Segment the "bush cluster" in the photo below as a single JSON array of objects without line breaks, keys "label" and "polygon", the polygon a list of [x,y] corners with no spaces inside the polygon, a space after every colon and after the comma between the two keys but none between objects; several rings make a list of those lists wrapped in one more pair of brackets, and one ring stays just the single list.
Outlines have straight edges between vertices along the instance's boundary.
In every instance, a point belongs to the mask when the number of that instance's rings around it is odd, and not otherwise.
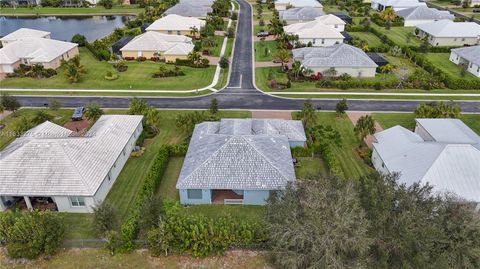
[{"label": "bush cluster", "polygon": [[152,78],[173,77],[179,76],[183,76],[186,74],[177,66],[172,67],[174,68],[168,68],[164,66],[158,70],[153,73]]},{"label": "bush cluster", "polygon": [[148,236],[149,247],[153,255],[157,256],[170,253],[187,254],[197,257],[203,257],[213,255],[221,255],[231,247],[257,247],[266,241],[266,234],[261,223],[253,221],[231,217],[210,218],[200,214],[192,215],[175,214],[167,217],[158,227],[149,231]]},{"label": "bush cluster", "polygon": [[184,66],[196,68],[208,68],[209,66],[209,60],[205,58],[201,59],[201,62],[196,64],[191,61],[187,59],[176,59],[176,60],[174,64],[178,66]]},{"label": "bush cluster", "polygon": [[24,64],[20,64],[18,68],[14,69],[14,72],[7,75],[9,77],[17,77],[21,78],[25,77],[38,78],[48,78],[58,74],[57,73],[55,69],[47,68],[47,69],[43,67],[43,65],[38,64],[31,66],[29,66]]}]

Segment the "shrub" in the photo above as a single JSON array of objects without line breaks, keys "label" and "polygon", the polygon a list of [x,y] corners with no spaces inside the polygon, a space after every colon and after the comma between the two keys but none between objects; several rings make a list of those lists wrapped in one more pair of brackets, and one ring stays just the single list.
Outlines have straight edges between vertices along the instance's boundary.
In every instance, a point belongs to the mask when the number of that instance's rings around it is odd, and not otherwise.
[{"label": "shrub", "polygon": [[16,211],[8,211],[0,214],[0,241],[4,242],[6,246],[6,252],[9,257],[15,259],[22,258],[33,259],[43,255],[52,256],[57,250],[63,241],[65,228],[63,220],[57,214],[47,211],[24,211],[20,212]]},{"label": "shrub", "polygon": [[94,212],[93,217],[93,227],[95,231],[98,235],[104,236],[107,231],[114,230],[117,225],[117,217],[115,208],[107,202],[103,202],[102,204],[98,205],[93,208]]},{"label": "shrub", "polygon": [[80,34],[76,34],[72,37],[71,42],[74,43],[78,44],[79,47],[83,47],[87,45],[88,42],[87,41],[86,37]]},{"label": "shrub", "polygon": [[159,70],[155,71],[153,75],[152,76],[153,78],[172,77],[180,76],[184,76],[186,74],[177,66],[176,66],[173,68],[169,68],[163,65],[162,64],[159,68]]},{"label": "shrub", "polygon": [[229,64],[229,62],[227,58],[225,57],[221,57],[220,61],[219,62],[220,67],[224,69],[228,68]]}]

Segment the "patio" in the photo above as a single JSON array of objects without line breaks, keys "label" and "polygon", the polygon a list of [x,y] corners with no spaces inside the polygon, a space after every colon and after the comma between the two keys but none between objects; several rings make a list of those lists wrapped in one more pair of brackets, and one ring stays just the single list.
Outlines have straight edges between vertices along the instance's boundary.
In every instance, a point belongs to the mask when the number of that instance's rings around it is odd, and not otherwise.
[{"label": "patio", "polygon": [[242,195],[238,194],[231,190],[212,190],[212,203],[215,204],[242,204],[243,202],[243,193]]}]

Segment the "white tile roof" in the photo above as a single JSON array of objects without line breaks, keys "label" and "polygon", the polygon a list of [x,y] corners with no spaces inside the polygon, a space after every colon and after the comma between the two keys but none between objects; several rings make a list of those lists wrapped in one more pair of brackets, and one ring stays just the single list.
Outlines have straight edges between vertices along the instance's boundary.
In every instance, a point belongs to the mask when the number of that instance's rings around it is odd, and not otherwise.
[{"label": "white tile roof", "polygon": [[440,20],[434,22],[423,24],[417,25],[416,27],[432,36],[437,37],[480,37],[480,25],[476,23],[472,22],[455,22],[448,20]]},{"label": "white tile roof", "polygon": [[382,5],[385,7],[391,7],[395,9],[402,8],[407,8],[419,6],[426,6],[426,4],[425,2],[421,2],[417,0],[372,0],[372,3],[377,3]]},{"label": "white tile roof", "polygon": [[182,52],[185,54],[187,54],[193,50],[194,46],[192,43],[191,38],[181,35],[172,35],[160,33],[152,31],[148,31],[145,33],[137,36],[133,39],[126,45],[119,50],[122,51],[147,51],[164,52],[169,51]]},{"label": "white tile roof", "polygon": [[208,13],[212,12],[212,8],[204,6],[189,4],[191,3],[179,3],[165,11],[164,15],[172,14],[176,14],[181,16],[190,17],[205,17],[209,14]]},{"label": "white tile roof", "polygon": [[293,8],[285,10],[279,11],[279,16],[280,20],[299,20],[308,21],[313,20],[316,18],[325,14],[324,12],[318,9],[313,9],[309,7],[299,7],[297,8]]},{"label": "white tile roof", "polygon": [[322,67],[371,67],[376,68],[378,65],[364,52],[360,49],[347,44],[337,44],[329,47],[307,47],[295,49],[292,50],[294,60],[301,61],[302,65],[309,68]]},{"label": "white tile roof", "polygon": [[301,38],[339,38],[343,39],[345,37],[341,33],[332,26],[326,24],[319,20],[314,20],[314,21],[298,23],[293,24],[284,26],[284,31],[289,34],[297,35]]},{"label": "white tile roof", "polygon": [[200,19],[190,17],[186,17],[174,14],[170,14],[155,21],[149,26],[145,29],[148,31],[190,31],[194,26],[198,30],[205,25],[205,21]]},{"label": "white tile roof", "polygon": [[199,6],[204,6],[209,7],[213,5],[214,1],[215,0],[180,0],[179,3],[182,4],[187,4]]},{"label": "white tile roof", "polygon": [[176,187],[180,189],[227,189],[250,190],[268,190],[284,188],[287,183],[295,180],[295,174],[290,150],[289,141],[306,141],[302,123],[297,121],[275,120],[265,119],[261,120],[253,119],[223,119],[219,122],[204,122],[196,126],[188,150]]},{"label": "white tile roof", "polygon": [[475,65],[480,66],[480,44],[476,46],[465,47],[461,48],[451,49],[452,52],[456,53],[456,54],[472,63],[477,64]]},{"label": "white tile roof", "polygon": [[480,137],[472,130],[462,121],[458,119],[428,119],[416,119],[416,123],[422,127],[427,131],[430,136],[432,136],[435,141],[440,142],[462,144],[467,144],[478,145],[480,150]]},{"label": "white tile roof", "polygon": [[323,6],[319,1],[315,0],[276,0],[275,3],[276,4],[289,4],[295,7],[314,7],[316,8],[323,7]]},{"label": "white tile roof", "polygon": [[[480,150],[469,144],[459,144],[447,142],[429,141],[424,141],[419,135],[399,126],[396,126],[375,134],[376,142],[372,144],[379,155],[388,171],[400,173],[399,183],[410,185],[417,182],[424,184],[428,183],[433,186],[434,191],[441,193],[448,192],[454,193],[461,198],[471,201],[480,202]],[[451,126],[446,125],[443,128],[446,134]],[[456,140],[454,138],[447,140]]]},{"label": "white tile roof", "polygon": [[50,39],[31,37],[23,38],[8,44],[1,49],[0,50],[0,64],[12,64],[23,58],[29,58],[31,63],[45,63],[51,61],[72,49],[78,46],[78,44]]},{"label": "white tile roof", "polygon": [[429,8],[425,6],[418,6],[416,7],[409,8],[402,10],[398,11],[397,10],[396,15],[402,17],[406,20],[440,20],[445,19],[450,20],[454,20],[455,16],[448,11],[441,11],[437,9],[433,8]]},{"label": "white tile roof", "polygon": [[0,37],[0,41],[5,41],[9,42],[14,41],[20,39],[31,37],[44,38],[50,35],[52,33],[45,31],[38,30],[27,28],[21,28],[17,30],[1,38]]},{"label": "white tile roof", "polygon": [[68,137],[71,132],[64,128],[47,122],[31,130],[24,136],[17,139],[3,151],[0,154],[0,195],[63,196],[93,196],[105,178],[136,129],[142,121],[142,116],[118,115],[104,115],[98,120],[84,137]]},{"label": "white tile roof", "polygon": [[343,20],[336,16],[331,14],[327,14],[327,15],[320,16],[315,19],[317,21],[322,22],[326,25],[332,25],[330,26],[339,25],[344,25],[346,24]]}]

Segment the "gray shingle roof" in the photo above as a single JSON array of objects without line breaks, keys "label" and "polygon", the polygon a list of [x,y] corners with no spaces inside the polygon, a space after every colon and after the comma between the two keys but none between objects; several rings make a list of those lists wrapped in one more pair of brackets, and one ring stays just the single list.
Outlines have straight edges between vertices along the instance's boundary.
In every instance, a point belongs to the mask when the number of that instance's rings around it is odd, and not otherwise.
[{"label": "gray shingle roof", "polygon": [[293,8],[279,12],[279,16],[281,20],[299,20],[306,21],[313,20],[318,17],[326,14],[319,9],[315,9],[310,7],[301,7],[299,8]]},{"label": "gray shingle roof", "polygon": [[452,20],[454,19],[454,15],[447,11],[441,11],[437,9],[433,8],[429,8],[425,6],[420,6],[416,7],[408,8],[406,9],[397,11],[395,15],[402,17],[407,20],[441,20],[443,19]]},{"label": "gray shingle roof", "polygon": [[52,123],[45,123],[34,129],[27,135],[17,139],[0,154],[0,195],[65,196],[93,196],[98,189],[130,138],[142,120],[142,116],[112,115],[104,115],[98,120],[84,137],[67,137],[72,133],[61,127],[53,127]]},{"label": "gray shingle roof", "polygon": [[452,49],[451,51],[455,52],[456,54],[472,63],[477,64],[475,65],[480,66],[480,45],[478,45],[476,46],[467,47]]},{"label": "gray shingle roof", "polygon": [[296,139],[306,139],[301,122],[296,121],[251,119],[223,119],[219,122],[207,122],[199,124],[195,128],[183,166],[176,187],[180,189],[229,189],[252,190],[267,190],[284,188],[288,182],[295,180],[295,176],[289,144],[289,140]]},{"label": "gray shingle roof", "polygon": [[294,60],[301,61],[302,65],[309,68],[322,67],[377,67],[377,64],[360,49],[347,44],[338,44],[328,47],[306,47],[292,50]]},{"label": "gray shingle roof", "polygon": [[187,17],[206,17],[209,12],[212,12],[212,8],[198,5],[194,5],[186,3],[180,3],[170,8],[164,12],[164,15],[174,14]]}]

